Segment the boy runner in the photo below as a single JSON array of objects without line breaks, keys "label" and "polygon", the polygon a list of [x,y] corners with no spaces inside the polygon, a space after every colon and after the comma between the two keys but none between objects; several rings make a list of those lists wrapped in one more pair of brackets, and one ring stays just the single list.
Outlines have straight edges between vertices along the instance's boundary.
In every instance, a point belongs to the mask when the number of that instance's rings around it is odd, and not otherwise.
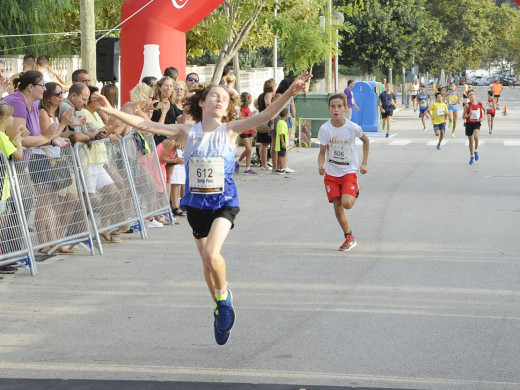
[{"label": "boy runner", "polygon": [[493,127],[494,123],[494,119],[496,112],[496,103],[493,96],[493,92],[492,91],[488,91],[488,100],[486,105],[486,109],[488,121],[489,134],[492,134]]},{"label": "boy runner", "polygon": [[[345,239],[339,250],[348,251],[357,245],[355,237],[352,233],[344,210],[352,208],[359,194],[356,172],[359,170],[363,174],[367,173],[367,163],[369,148],[369,140],[363,132],[361,127],[345,118],[345,113],[347,109],[347,102],[344,94],[336,94],[329,97],[328,108],[332,118],[319,129],[318,139],[321,145],[318,160],[319,175],[325,175],[324,182],[329,202],[333,204],[336,217],[343,231]],[[363,158],[360,166],[358,158],[355,141],[356,137],[360,138],[363,143]]]},{"label": "boy runner", "polygon": [[432,122],[435,134],[439,139],[437,147],[438,150],[441,150],[441,143],[443,139],[445,132],[446,125],[446,121],[448,114],[448,108],[447,104],[443,102],[443,97],[441,92],[437,92],[435,95],[436,100],[431,106],[428,111],[432,117]]},{"label": "boy runner", "polygon": [[385,91],[380,94],[378,100],[378,107],[380,104],[380,110],[382,114],[383,122],[383,131],[386,127],[386,138],[389,138],[391,123],[392,118],[394,109],[397,107],[397,98],[394,92],[390,83],[386,83],[385,87]]},{"label": "boy runner", "polygon": [[485,114],[482,103],[476,101],[476,92],[472,89],[468,94],[469,101],[466,106],[463,117],[466,121],[466,128],[465,132],[468,137],[469,142],[470,156],[469,164],[470,165],[479,160],[478,143],[479,145],[479,134],[481,123],[485,119]]},{"label": "boy runner", "polygon": [[423,131],[427,130],[426,129],[426,126],[425,117],[428,118],[429,117],[428,108],[430,106],[431,100],[431,96],[427,93],[425,84],[421,84],[420,88],[420,92],[417,96],[417,101],[419,108],[420,113],[419,116],[421,118],[423,126]]}]

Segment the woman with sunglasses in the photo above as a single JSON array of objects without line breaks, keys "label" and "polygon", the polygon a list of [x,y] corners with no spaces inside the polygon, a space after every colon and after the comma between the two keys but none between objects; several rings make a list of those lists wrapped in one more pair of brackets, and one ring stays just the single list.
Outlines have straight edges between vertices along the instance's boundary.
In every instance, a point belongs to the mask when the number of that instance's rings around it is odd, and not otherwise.
[{"label": "woman with sunglasses", "polygon": [[[29,135],[22,139],[22,145],[26,147],[37,147],[47,145],[62,147],[70,145],[69,139],[60,137],[63,127],[56,123],[45,126],[43,134],[37,102],[42,100],[46,89],[43,79],[43,74],[37,71],[30,70],[21,74],[13,80],[14,86],[17,90],[2,100],[14,107],[13,118],[13,129],[27,128]],[[32,149],[24,152],[24,158],[30,156],[27,167],[34,191],[34,197],[24,197],[23,202],[26,214],[29,215],[33,206],[33,198],[36,202],[35,217],[35,227],[38,234],[38,238],[41,243],[55,240],[57,221],[55,213],[47,207],[52,198],[53,184],[49,172],[49,161],[40,149]],[[16,164],[21,186],[28,189],[30,185],[29,180],[24,171],[25,166]],[[41,252],[48,252],[52,247],[41,248]],[[46,232],[51,232],[48,236]]]},{"label": "woman with sunglasses", "polygon": [[14,117],[13,128],[17,129],[21,126],[28,129],[30,135],[23,138],[23,146],[28,147],[34,147],[48,145],[63,147],[70,145],[70,141],[66,138],[60,138],[61,132],[58,126],[54,125],[52,131],[47,131],[45,135],[42,135],[40,124],[38,107],[37,102],[41,100],[46,89],[42,73],[32,70],[23,73],[12,81],[18,90],[6,97],[2,100],[14,107],[14,111],[13,116]]},{"label": "woman with sunglasses", "polygon": [[[57,194],[55,190],[51,189],[45,189],[48,193],[38,198],[38,210],[46,215],[45,222],[47,226],[38,234],[42,235],[45,234],[49,237],[39,237],[39,241],[52,241],[62,238],[66,232],[65,229],[73,221],[81,221],[81,210],[68,210],[67,206],[71,204],[77,204],[77,190],[74,182],[72,185],[66,188],[59,190]],[[59,108],[63,102],[63,97],[64,91],[59,84],[52,82],[45,83],[45,90],[39,105],[39,112],[40,130],[43,135],[52,132],[53,126],[58,125],[58,129],[62,131],[70,124],[72,126],[81,126],[84,121],[80,118],[73,118],[74,110],[72,109],[65,113],[60,121],[58,118]],[[54,158],[61,158],[61,148],[55,146],[44,151],[41,149],[34,149],[33,154]],[[67,249],[66,247],[60,247],[55,252],[61,254],[73,254],[74,250]],[[47,253],[52,249],[52,245],[39,250],[40,253]],[[56,194],[59,198],[59,202],[54,201]]]}]

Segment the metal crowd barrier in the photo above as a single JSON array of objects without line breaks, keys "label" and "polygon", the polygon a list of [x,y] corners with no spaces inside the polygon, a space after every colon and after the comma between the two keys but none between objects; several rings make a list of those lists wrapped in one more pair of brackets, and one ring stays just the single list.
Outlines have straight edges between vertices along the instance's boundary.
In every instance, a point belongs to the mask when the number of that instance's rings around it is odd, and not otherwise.
[{"label": "metal crowd barrier", "polygon": [[20,192],[24,215],[30,233],[29,237],[34,251],[41,251],[43,248],[45,253],[51,254],[61,247],[67,246],[72,247],[85,241],[89,242],[89,250],[93,256],[92,238],[88,224],[87,214],[84,203],[78,188],[78,173],[74,159],[72,148],[68,147],[62,149],[52,146],[24,149],[23,159],[19,161],[11,161]]},{"label": "metal crowd barrier", "polygon": [[[73,147],[79,167],[83,193],[88,207],[92,228],[100,253],[103,254],[101,239],[99,233],[117,230],[123,226],[137,223],[142,226],[142,220],[129,173],[128,162],[124,153],[121,141],[112,142],[108,138],[92,142],[91,150],[86,144],[78,143]],[[141,228],[141,237],[146,238]]]},{"label": "metal crowd barrier", "polygon": [[36,275],[37,271],[31,242],[28,238],[29,232],[27,224],[24,218],[25,211],[22,203],[17,179],[7,158],[1,151],[0,154],[0,265],[6,265],[20,262],[23,264],[27,263],[32,275]]},{"label": "metal crowd barrier", "polygon": [[23,158],[19,161],[10,161],[0,151],[0,266],[17,262],[29,267],[32,275],[36,275],[35,252],[42,250],[50,255],[61,247],[88,243],[90,252],[94,256],[94,244],[98,245],[99,253],[103,253],[99,233],[110,232],[126,225],[138,224],[142,239],[147,237],[144,222],[145,218],[166,213],[172,218],[164,180],[152,135],[146,137],[150,150],[150,154],[143,154],[138,150],[133,136],[127,136],[113,143],[108,139],[94,141],[90,150],[86,144],[78,143],[71,147],[63,148],[48,146],[37,148],[24,148]]},{"label": "metal crowd barrier", "polygon": [[144,137],[148,145],[150,152],[148,155],[141,153],[136,146],[134,135],[128,135],[123,138],[124,149],[127,157],[132,180],[141,214],[144,222],[144,219],[157,215],[168,214],[169,219],[173,220],[171,213],[169,201],[166,190],[165,179],[162,174],[153,136],[149,135]]}]

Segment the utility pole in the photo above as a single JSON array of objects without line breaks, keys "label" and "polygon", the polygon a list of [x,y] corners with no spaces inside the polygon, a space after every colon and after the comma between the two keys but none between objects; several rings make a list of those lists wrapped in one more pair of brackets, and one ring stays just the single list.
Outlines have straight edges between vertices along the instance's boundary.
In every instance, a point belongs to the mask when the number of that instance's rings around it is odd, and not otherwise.
[{"label": "utility pole", "polygon": [[[333,79],[332,66],[332,55],[329,51],[325,65],[325,76],[326,92],[328,93],[333,91],[333,82],[332,77]],[[327,42],[330,47],[331,44],[331,37],[330,33],[332,21],[332,0],[328,0],[327,6],[326,25],[326,36]]]},{"label": "utility pole", "polygon": [[95,29],[95,15],[94,0],[80,0],[80,12],[81,48],[82,68],[88,70],[91,77],[91,85],[97,85],[96,74],[96,52]]},{"label": "utility pole", "polygon": [[[275,80],[276,84],[278,84],[277,75],[278,53],[278,42],[276,34],[274,37],[273,62],[273,79]],[[274,18],[276,19],[278,15],[278,0],[275,0],[274,7]]]}]

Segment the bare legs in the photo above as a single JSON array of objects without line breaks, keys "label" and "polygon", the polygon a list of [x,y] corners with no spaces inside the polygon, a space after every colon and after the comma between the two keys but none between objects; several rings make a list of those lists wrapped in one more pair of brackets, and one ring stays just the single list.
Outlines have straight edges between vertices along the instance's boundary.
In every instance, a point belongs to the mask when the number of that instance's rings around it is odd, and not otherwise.
[{"label": "bare legs", "polygon": [[245,157],[246,161],[246,168],[250,168],[251,166],[252,146],[251,137],[247,137],[242,139],[245,149],[239,158],[239,164]]},{"label": "bare legs", "polygon": [[346,213],[345,214],[345,209],[351,209],[356,201],[356,197],[348,194],[343,194],[341,198],[333,198],[333,202],[334,210],[336,217],[345,235],[346,234],[351,232]]},{"label": "bare legs", "polygon": [[269,144],[265,143],[261,143],[260,146],[260,155],[261,165],[263,169],[269,170],[269,168],[267,164],[267,157]]},{"label": "bare legs", "polygon": [[221,254],[221,249],[230,230],[232,225],[230,221],[224,218],[216,218],[213,222],[209,233],[207,237],[195,240],[197,248],[202,259],[205,279],[212,298],[215,301],[215,289],[222,290],[226,288],[226,267],[225,260]]}]

